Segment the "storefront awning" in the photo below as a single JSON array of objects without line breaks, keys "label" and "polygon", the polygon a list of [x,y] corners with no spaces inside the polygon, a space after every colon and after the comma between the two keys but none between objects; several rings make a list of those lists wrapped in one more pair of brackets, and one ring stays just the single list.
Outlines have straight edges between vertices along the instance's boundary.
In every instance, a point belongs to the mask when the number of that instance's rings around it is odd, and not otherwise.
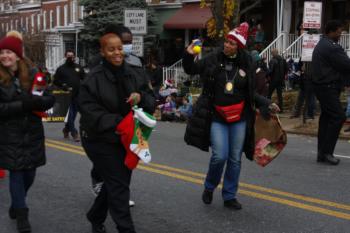
[{"label": "storefront awning", "polygon": [[206,27],[207,22],[212,16],[211,10],[207,7],[202,8],[197,4],[188,4],[183,6],[183,8],[179,9],[175,14],[164,23],[164,28],[167,29],[202,29]]}]

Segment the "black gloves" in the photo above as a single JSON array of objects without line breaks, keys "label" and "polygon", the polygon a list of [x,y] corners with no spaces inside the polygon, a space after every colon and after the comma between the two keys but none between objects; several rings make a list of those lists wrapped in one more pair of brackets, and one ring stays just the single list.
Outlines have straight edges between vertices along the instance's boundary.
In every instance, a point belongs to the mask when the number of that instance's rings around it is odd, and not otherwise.
[{"label": "black gloves", "polygon": [[33,96],[29,96],[31,97],[22,100],[22,106],[24,111],[41,111],[43,107],[42,108],[43,103],[42,98],[39,96],[35,96],[35,95]]}]

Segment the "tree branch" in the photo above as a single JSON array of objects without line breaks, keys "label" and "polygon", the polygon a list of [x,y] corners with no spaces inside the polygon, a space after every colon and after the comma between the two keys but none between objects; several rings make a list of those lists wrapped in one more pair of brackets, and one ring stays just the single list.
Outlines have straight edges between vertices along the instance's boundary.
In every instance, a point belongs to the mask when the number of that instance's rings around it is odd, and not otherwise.
[{"label": "tree branch", "polygon": [[241,10],[240,13],[242,15],[249,11],[250,10],[254,8],[259,4],[261,3],[261,0],[256,0],[254,3]]}]

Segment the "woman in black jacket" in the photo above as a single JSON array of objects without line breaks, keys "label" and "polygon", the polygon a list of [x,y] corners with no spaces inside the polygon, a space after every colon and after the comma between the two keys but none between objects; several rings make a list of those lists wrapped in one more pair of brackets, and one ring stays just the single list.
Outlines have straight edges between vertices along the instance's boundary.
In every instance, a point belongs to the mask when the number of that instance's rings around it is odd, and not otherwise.
[{"label": "woman in black jacket", "polygon": [[126,232],[131,233],[135,232],[132,219],[130,214],[129,201],[130,192],[129,188],[132,171],[125,165],[126,152],[116,129],[118,125],[126,115],[130,112],[131,108],[130,102],[143,108],[145,112],[153,113],[155,106],[155,101],[153,93],[149,87],[146,77],[142,76],[127,64],[124,61],[123,45],[120,38],[115,33],[107,33],[100,38],[101,54],[103,58],[102,64],[95,67],[89,74],[86,80],[82,83],[79,94],[79,109],[81,113],[81,118],[80,123],[82,144],[88,156],[92,161],[99,175],[102,175],[103,183],[101,190],[96,198],[94,203],[87,215],[88,220],[92,223],[92,231],[95,233],[104,233],[105,229],[103,224],[106,218],[108,209],[120,233]]},{"label": "woman in black jacket", "polygon": [[49,95],[37,96],[31,94],[31,89],[35,71],[23,57],[22,46],[22,40],[19,33],[12,33],[12,36],[7,36],[0,41],[0,142],[0,168],[9,170],[10,178],[9,183],[11,198],[11,205],[9,211],[9,215],[11,219],[17,219],[17,227],[19,232],[30,232],[31,228],[28,219],[28,208],[26,204],[26,197],[28,192],[34,181],[36,168],[45,164],[45,152],[44,131],[41,117],[36,115],[34,111],[44,111],[52,107],[54,103],[54,97]]},{"label": "woman in black jacket", "polygon": [[220,182],[225,164],[226,168],[223,185],[222,194],[224,201],[224,206],[233,209],[242,209],[241,204],[237,201],[236,196],[241,166],[241,157],[243,150],[249,159],[253,159],[254,147],[254,137],[255,103],[260,107],[265,107],[268,111],[268,106],[275,111],[279,110],[277,105],[272,103],[267,99],[254,93],[253,83],[255,70],[252,64],[250,55],[244,50],[248,29],[248,24],[244,23],[240,25],[240,27],[233,30],[226,36],[223,48],[211,53],[202,59],[194,61],[194,44],[189,45],[185,54],[183,62],[186,73],[193,75],[200,74],[204,84],[202,96],[198,100],[193,112],[193,116],[189,121],[185,136],[185,141],[189,144],[196,146],[207,151],[210,145],[212,149],[212,155],[209,166],[209,170],[206,177],[202,199],[205,204],[211,204],[214,190]]}]

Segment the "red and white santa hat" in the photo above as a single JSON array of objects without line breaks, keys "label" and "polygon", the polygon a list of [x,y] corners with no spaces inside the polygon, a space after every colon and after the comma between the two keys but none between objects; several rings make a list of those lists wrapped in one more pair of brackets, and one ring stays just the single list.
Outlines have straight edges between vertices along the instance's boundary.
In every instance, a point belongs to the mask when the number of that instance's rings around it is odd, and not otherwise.
[{"label": "red and white santa hat", "polygon": [[235,40],[237,43],[239,48],[244,48],[246,45],[247,40],[248,36],[249,24],[246,22],[244,22],[240,24],[240,26],[235,28],[228,33],[226,37],[229,39]]}]

